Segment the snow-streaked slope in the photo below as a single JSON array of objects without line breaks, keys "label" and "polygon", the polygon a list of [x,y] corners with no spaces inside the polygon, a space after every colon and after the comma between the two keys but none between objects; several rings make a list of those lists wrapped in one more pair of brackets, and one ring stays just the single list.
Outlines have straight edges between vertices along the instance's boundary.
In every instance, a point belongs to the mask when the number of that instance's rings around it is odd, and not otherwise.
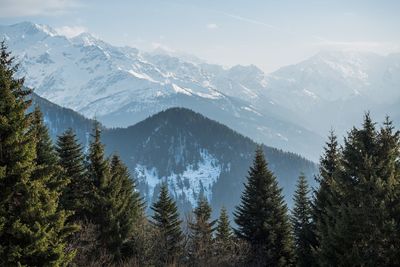
[{"label": "snow-streaked slope", "polygon": [[340,135],[360,121],[363,113],[370,110],[377,120],[382,120],[385,114],[394,116],[397,112],[394,104],[400,100],[400,54],[391,54],[387,56],[383,56],[367,52],[354,52],[324,51],[300,63],[282,68],[268,76],[267,81],[268,96],[276,103],[287,108],[297,115],[302,123],[320,134],[325,134],[332,126]]},{"label": "snow-streaked slope", "polygon": [[90,118],[95,117],[107,126],[118,127],[131,125],[167,108],[178,106],[190,108],[228,125],[238,131],[253,138],[257,141],[305,155],[317,160],[322,138],[310,131],[287,119],[284,107],[274,104],[263,91],[267,83],[265,74],[254,66],[238,66],[227,69],[217,65],[210,65],[194,60],[186,60],[169,55],[143,53],[134,48],[113,46],[86,33],[70,39],[58,35],[50,27],[25,22],[9,26],[0,26],[0,35],[5,37],[10,48],[19,59],[21,63],[20,75],[26,77],[26,85],[35,89],[37,94],[59,105],[73,109]]},{"label": "snow-streaked slope", "polygon": [[145,194],[145,199],[152,199],[156,187],[161,185],[161,183],[166,182],[175,199],[179,199],[184,202],[189,202],[195,208],[200,195],[204,196],[210,203],[212,200],[212,190],[214,185],[217,181],[221,173],[221,165],[215,157],[209,154],[207,150],[200,150],[199,152],[201,156],[199,160],[196,164],[190,164],[180,173],[171,173],[167,176],[161,177],[158,173],[156,167],[149,168],[138,163],[135,168],[135,176],[139,182],[147,185],[148,189]]}]

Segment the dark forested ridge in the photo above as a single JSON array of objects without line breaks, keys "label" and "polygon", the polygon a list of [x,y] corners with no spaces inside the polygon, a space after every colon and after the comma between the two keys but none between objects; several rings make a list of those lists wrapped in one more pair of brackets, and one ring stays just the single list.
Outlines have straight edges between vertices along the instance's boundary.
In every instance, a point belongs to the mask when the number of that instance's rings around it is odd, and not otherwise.
[{"label": "dark forested ridge", "polygon": [[[252,140],[243,136],[223,125],[185,108],[172,108],[155,115],[133,126],[123,129],[105,130],[103,139],[109,152],[118,151],[131,169],[138,164],[157,169],[158,177],[163,177],[184,172],[187,166],[199,164],[202,160],[202,152],[206,151],[215,158],[221,169],[221,174],[212,189],[212,206],[218,211],[224,204],[230,212],[239,201],[239,197],[243,187],[243,183],[250,165],[256,145]],[[266,146],[262,146],[272,169],[278,177],[280,185],[284,188],[284,192],[290,203],[291,195],[294,190],[296,178],[299,172],[304,171],[311,181],[316,170],[315,164],[297,155]],[[140,188],[146,192],[146,186],[141,183]]]},{"label": "dark forested ridge", "polygon": [[[215,121],[209,119],[200,114],[185,108],[172,108],[154,115],[141,122],[127,128],[106,129],[103,133],[102,140],[106,147],[107,154],[115,152],[119,154],[133,175],[137,174],[135,169],[138,165],[157,170],[157,178],[168,177],[174,174],[181,175],[189,165],[196,169],[203,160],[204,151],[211,155],[220,168],[220,175],[211,189],[205,188],[211,196],[211,203],[215,211],[219,211],[222,205],[225,205],[228,211],[232,211],[239,201],[239,197],[243,187],[243,183],[250,165],[256,145],[252,140]],[[298,155],[270,147],[263,146],[271,170],[276,174],[280,184],[284,189],[285,198],[291,205],[297,174],[303,172],[313,183],[313,176],[317,170],[316,164]],[[60,134],[71,126],[76,132],[77,136],[83,145],[87,147],[89,135],[93,126],[93,121],[85,118],[79,114],[69,109],[63,108],[35,95],[34,99],[43,111],[46,123],[53,138]],[[158,187],[152,189],[142,177],[137,177],[139,189],[149,203],[155,199],[153,190],[158,191]],[[182,194],[175,196],[179,198],[178,205],[181,210],[190,210],[197,200],[190,202],[189,197]],[[187,177],[181,177],[182,182],[177,185],[176,192],[184,189],[188,190],[191,185]]]},{"label": "dark forested ridge", "polygon": [[32,97],[34,104],[39,106],[43,114],[44,119],[47,126],[50,134],[53,140],[59,135],[69,128],[72,128],[82,144],[87,147],[89,143],[89,135],[93,127],[94,121],[86,118],[78,113],[68,108],[64,108],[45,99],[34,93],[33,92]]}]

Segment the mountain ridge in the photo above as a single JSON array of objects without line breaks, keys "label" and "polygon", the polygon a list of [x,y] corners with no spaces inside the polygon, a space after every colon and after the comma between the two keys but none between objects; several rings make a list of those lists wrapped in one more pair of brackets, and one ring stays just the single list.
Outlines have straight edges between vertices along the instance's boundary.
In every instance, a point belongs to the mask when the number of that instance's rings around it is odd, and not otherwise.
[{"label": "mountain ridge", "polygon": [[[161,112],[127,128],[103,129],[102,140],[105,144],[107,155],[118,153],[127,165],[132,175],[137,181],[139,190],[149,205],[153,201],[158,191],[161,182],[167,180],[172,194],[177,201],[179,207],[182,212],[188,211],[195,206],[198,196],[203,195],[209,199],[216,213],[224,205],[232,212],[238,203],[248,169],[252,161],[254,151],[257,145],[251,139],[240,134],[220,123],[188,109],[176,107]],[[308,176],[310,183],[314,183],[313,176],[317,171],[316,164],[298,155],[270,147],[264,146],[264,150],[271,169],[275,172],[284,191],[286,201],[291,205],[292,201],[291,197],[295,188],[295,181],[300,172],[304,172]],[[72,110],[60,107],[35,95],[33,100],[42,110],[53,140],[65,130],[71,127],[76,131],[80,140],[87,149],[93,121],[85,118]]]},{"label": "mountain ridge", "polygon": [[[315,159],[319,144],[315,144],[315,139],[322,145],[322,137],[293,122],[288,121],[281,109],[269,101],[263,101],[262,110],[252,104],[252,99],[260,97],[261,93],[251,85],[253,78],[246,78],[250,74],[262,79],[262,73],[254,66],[244,67],[238,66],[227,70],[220,66],[201,63],[196,64],[166,55],[153,55],[142,53],[136,49],[124,47],[115,47],[95,38],[91,38],[89,33],[69,39],[65,37],[38,31],[38,26],[32,25],[32,32],[24,23],[19,32],[17,26],[0,26],[0,34],[7,36],[10,47],[21,60],[20,76],[25,76],[27,86],[34,89],[39,95],[60,105],[71,108],[89,117],[95,116],[107,126],[128,126],[164,109],[178,105],[193,109],[223,123],[260,142],[266,142],[276,147],[304,154]],[[251,73],[239,76],[240,72]],[[298,138],[299,134],[306,138]]]}]

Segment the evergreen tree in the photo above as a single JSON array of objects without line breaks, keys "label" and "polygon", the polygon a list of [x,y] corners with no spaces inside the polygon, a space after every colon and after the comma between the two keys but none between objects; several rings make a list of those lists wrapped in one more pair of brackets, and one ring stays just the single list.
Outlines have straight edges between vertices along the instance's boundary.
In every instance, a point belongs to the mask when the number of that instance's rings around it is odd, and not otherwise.
[{"label": "evergreen tree", "polygon": [[152,223],[158,231],[160,236],[157,253],[158,259],[157,261],[159,266],[167,266],[170,264],[177,264],[182,253],[182,245],[183,237],[181,229],[181,223],[175,202],[171,198],[168,193],[167,183],[162,184],[157,202],[154,203],[151,208],[154,212]]},{"label": "evergreen tree", "polygon": [[290,224],[287,213],[287,209],[282,195],[282,191],[279,187],[276,178],[268,168],[262,149],[262,147],[258,147],[256,153],[253,165],[250,169],[244,191],[241,198],[241,204],[237,208],[235,215],[235,221],[238,226],[236,233],[238,237],[247,241],[251,246],[252,253],[249,257],[249,264],[256,266],[290,266],[293,262],[293,246],[291,238]]},{"label": "evergreen tree", "polygon": [[216,232],[214,244],[214,249],[216,257],[216,265],[221,266],[234,266],[235,264],[236,248],[235,239],[233,235],[232,230],[230,226],[229,218],[225,206],[221,210],[219,218],[217,222]]},{"label": "evergreen tree", "polygon": [[17,68],[3,41],[0,46],[0,191],[0,266],[66,266],[72,259],[75,252],[67,252],[65,239],[70,235],[74,228],[65,224],[68,214],[58,207],[61,183],[56,179],[52,170],[53,161],[50,146],[47,140],[46,131],[38,121],[39,115],[26,114],[31,101],[26,99],[32,91],[23,88],[23,79],[14,79]]},{"label": "evergreen tree", "polygon": [[57,154],[56,153],[51,139],[49,134],[48,129],[44,123],[43,119],[43,115],[40,110],[36,105],[32,115],[32,127],[33,133],[36,138],[36,162],[38,166],[43,164],[48,165],[51,167],[57,166],[58,162]]},{"label": "evergreen tree", "polygon": [[71,181],[65,188],[61,200],[61,204],[63,208],[75,212],[70,218],[71,221],[76,222],[81,222],[86,220],[86,216],[90,213],[90,193],[93,189],[93,185],[89,179],[84,162],[84,157],[81,146],[78,142],[75,134],[72,129],[67,129],[62,135],[58,137],[57,146],[56,150],[58,151],[59,163],[62,168],[62,174],[70,179]]},{"label": "evergreen tree", "polygon": [[332,187],[335,183],[335,178],[340,166],[341,155],[338,144],[336,135],[331,131],[324,149],[324,153],[320,160],[319,174],[316,179],[319,184],[318,188],[314,193],[314,200],[312,214],[313,215],[312,226],[313,236],[312,243],[314,258],[314,263],[319,257],[320,252],[321,254],[320,247],[321,239],[328,236],[328,231],[327,224],[333,222],[334,218],[328,216],[328,210],[332,210],[334,198]]},{"label": "evergreen tree", "polygon": [[144,216],[144,204],[138,192],[134,191],[135,189],[134,185],[127,168],[122,162],[118,156],[114,155],[111,160],[111,179],[107,189],[104,193],[103,201],[105,201],[104,209],[102,216],[104,216],[102,225],[100,225],[101,233],[109,251],[114,256],[115,260],[119,260],[124,256],[129,256],[127,255],[123,255],[123,249],[126,247],[133,235],[135,228],[141,221],[142,216]]},{"label": "evergreen tree", "polygon": [[299,177],[297,184],[297,188],[294,194],[294,206],[291,219],[293,228],[295,250],[297,266],[310,266],[314,265],[312,251],[312,236],[311,221],[312,217],[311,202],[308,195],[309,195],[310,191],[308,187],[307,181],[305,176],[302,173]]},{"label": "evergreen tree", "polygon": [[97,242],[99,243],[99,247],[94,250],[87,252],[87,257],[93,260],[103,254],[109,255],[113,261],[113,255],[110,255],[107,239],[108,237],[103,234],[108,226],[107,215],[108,217],[109,204],[107,201],[107,194],[111,178],[109,162],[105,157],[104,145],[101,142],[101,133],[100,124],[96,121],[94,125],[91,143],[89,148],[87,168],[89,180],[93,185],[93,189],[90,191],[89,200],[90,201],[89,206],[90,212],[87,216],[89,222],[93,223],[97,229]]},{"label": "evergreen tree", "polygon": [[369,115],[366,114],[363,125],[361,129],[353,128],[346,138],[341,161],[341,167],[335,176],[334,183],[332,184],[331,205],[326,211],[327,215],[335,220],[327,221],[327,235],[321,238],[319,259],[321,265],[338,266],[345,266],[349,265],[356,266],[392,266],[391,256],[388,257],[387,252],[394,243],[393,239],[395,228],[388,207],[388,196],[393,196],[393,187],[388,185],[388,177],[381,174],[387,171],[386,153],[382,149],[382,144],[377,130]]},{"label": "evergreen tree", "polygon": [[385,191],[385,195],[384,197],[389,218],[386,224],[385,235],[389,237],[387,241],[384,258],[385,257],[392,266],[400,266],[400,251],[396,248],[400,248],[400,166],[400,131],[395,131],[392,122],[387,117],[378,135],[379,145],[377,156],[380,160],[380,165],[378,168],[379,176],[384,179]]},{"label": "evergreen tree", "polygon": [[226,208],[224,206],[221,210],[219,218],[217,223],[216,232],[216,240],[218,240],[224,242],[229,241],[232,237],[232,228],[231,230],[229,219]]},{"label": "evergreen tree", "polygon": [[191,265],[196,266],[205,266],[209,264],[212,257],[213,235],[215,221],[210,221],[212,209],[211,208],[204,196],[200,196],[197,206],[194,211],[195,218],[195,222],[190,224],[190,228],[191,232],[190,236],[189,255],[191,261]]}]

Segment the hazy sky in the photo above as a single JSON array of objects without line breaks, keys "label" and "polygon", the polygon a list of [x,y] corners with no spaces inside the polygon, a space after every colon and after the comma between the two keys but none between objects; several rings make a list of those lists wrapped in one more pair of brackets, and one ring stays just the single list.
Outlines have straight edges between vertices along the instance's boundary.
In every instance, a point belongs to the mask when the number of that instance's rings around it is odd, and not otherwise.
[{"label": "hazy sky", "polygon": [[255,64],[267,72],[273,71],[281,66],[297,62],[325,49],[346,49],[378,52],[382,54],[393,52],[400,52],[400,0],[331,0],[308,1],[291,0],[178,0],[70,0],[0,0],[0,24],[10,24],[22,21],[29,21],[50,25],[66,35],[74,35],[86,30],[106,41],[116,45],[127,45],[147,50],[158,48],[195,55],[208,61],[225,65],[246,64]]}]

